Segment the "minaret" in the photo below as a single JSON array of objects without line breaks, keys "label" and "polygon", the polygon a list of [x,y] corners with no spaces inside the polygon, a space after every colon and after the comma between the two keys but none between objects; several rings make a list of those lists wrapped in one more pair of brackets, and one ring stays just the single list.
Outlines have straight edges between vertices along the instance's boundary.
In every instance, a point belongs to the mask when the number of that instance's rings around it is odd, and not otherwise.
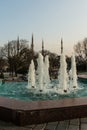
[{"label": "minaret", "polygon": [[31,45],[31,49],[33,50],[34,44],[34,40],[33,35],[32,33]]},{"label": "minaret", "polygon": [[61,55],[63,52],[63,39],[61,37]]},{"label": "minaret", "polygon": [[34,54],[34,42],[33,33],[32,35],[31,44],[31,48],[32,58],[33,60]]},{"label": "minaret", "polygon": [[8,58],[10,55],[10,44],[8,40]]},{"label": "minaret", "polygon": [[44,57],[44,41],[42,39],[42,54]]},{"label": "minaret", "polygon": [[17,38],[17,55],[19,52],[19,35]]}]

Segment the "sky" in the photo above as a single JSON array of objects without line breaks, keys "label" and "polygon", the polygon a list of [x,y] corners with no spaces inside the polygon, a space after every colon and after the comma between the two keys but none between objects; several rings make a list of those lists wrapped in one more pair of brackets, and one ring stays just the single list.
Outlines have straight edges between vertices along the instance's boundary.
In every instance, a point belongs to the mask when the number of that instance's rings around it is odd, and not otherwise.
[{"label": "sky", "polygon": [[64,52],[67,54],[71,54],[73,51],[73,47],[78,41],[82,41],[86,36],[87,38],[87,0],[0,0],[0,46],[2,46],[9,41],[17,39],[17,36],[19,36],[21,40],[21,38],[26,39],[29,41],[29,46],[31,43],[31,37],[33,32],[34,37],[35,51],[41,50],[41,46],[42,40],[43,38],[44,42],[45,49],[49,50],[58,54],[60,53],[60,44],[61,38],[63,38],[64,48]]}]

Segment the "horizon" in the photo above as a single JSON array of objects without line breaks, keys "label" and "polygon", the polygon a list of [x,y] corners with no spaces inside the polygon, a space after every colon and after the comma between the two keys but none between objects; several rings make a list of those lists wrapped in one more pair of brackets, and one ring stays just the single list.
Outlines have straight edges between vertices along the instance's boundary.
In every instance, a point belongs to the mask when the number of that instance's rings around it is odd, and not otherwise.
[{"label": "horizon", "polygon": [[42,38],[44,41],[44,45],[46,50],[50,50],[50,51],[55,53],[60,54],[61,37],[62,39],[63,37],[64,50],[65,54],[70,55],[73,51],[73,47],[78,41],[82,41],[86,36],[87,38],[87,33],[86,29],[87,25],[87,19],[85,14],[87,11],[87,1],[85,0],[76,0],[78,1],[72,0],[74,1],[64,0],[46,0],[42,1],[38,0],[37,1],[27,0],[26,1],[22,0],[16,0],[14,1],[10,0],[6,1],[4,0],[0,2],[0,14],[1,18],[0,23],[1,27],[0,32],[0,46],[2,46],[9,41],[18,39],[17,38],[18,35],[21,40],[21,38],[26,39],[29,41],[29,46],[31,42],[31,36],[33,32],[34,38],[35,51],[36,49],[37,51],[41,50],[42,42]]}]

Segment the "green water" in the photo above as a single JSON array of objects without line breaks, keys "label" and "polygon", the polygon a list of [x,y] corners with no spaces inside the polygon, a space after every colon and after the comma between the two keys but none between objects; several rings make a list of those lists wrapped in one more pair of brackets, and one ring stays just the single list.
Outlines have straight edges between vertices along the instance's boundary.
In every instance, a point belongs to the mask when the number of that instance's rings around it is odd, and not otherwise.
[{"label": "green water", "polygon": [[[78,83],[79,89],[75,90],[70,93],[64,94],[52,93],[44,94],[40,94],[32,92],[28,89],[26,88],[27,84],[27,82],[5,82],[5,84],[1,85],[0,86],[0,96],[2,96],[16,99],[30,101],[45,100],[54,100],[66,98],[70,98],[81,97],[86,97],[87,95],[87,80],[83,81],[79,80],[81,81],[78,81]],[[55,79],[52,83],[55,88],[55,85],[59,82],[57,81]]]}]

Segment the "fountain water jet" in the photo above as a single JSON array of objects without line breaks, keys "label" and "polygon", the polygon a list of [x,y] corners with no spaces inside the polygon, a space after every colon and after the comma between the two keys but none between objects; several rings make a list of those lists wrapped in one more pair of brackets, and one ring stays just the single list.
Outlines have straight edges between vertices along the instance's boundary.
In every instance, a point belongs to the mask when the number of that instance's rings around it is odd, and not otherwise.
[{"label": "fountain water jet", "polygon": [[72,87],[75,88],[77,87],[77,79],[76,68],[75,55],[73,54],[71,58],[71,77],[72,83]]},{"label": "fountain water jet", "polygon": [[31,88],[35,88],[35,68],[33,60],[31,60],[31,63],[29,68],[28,77],[28,88],[30,88],[30,85],[29,85],[31,82]]},{"label": "fountain water jet", "polygon": [[[49,63],[48,54],[45,58],[45,61],[43,61],[43,57],[41,53],[39,53],[38,60],[37,59],[38,64],[37,75],[38,76],[37,79],[36,79],[35,74],[35,70],[33,60],[31,62],[29,70],[28,79],[28,87],[31,81],[31,88],[34,88],[36,86],[36,90],[34,89],[35,91],[32,92],[38,93],[39,93],[39,92],[44,94],[49,93],[61,93],[59,94],[70,93],[72,91],[71,87],[72,86],[73,86],[72,88],[76,88],[77,86],[77,78],[76,69],[75,56],[73,55],[71,59],[71,67],[70,74],[69,76],[67,72],[67,68],[66,59],[64,53],[61,54],[60,61],[60,66],[58,79],[59,81],[58,87],[57,88],[54,84],[54,87],[51,81],[50,83],[49,72]],[[70,79],[69,81],[69,77],[70,75]],[[35,85],[35,80],[36,82],[36,83]],[[28,88],[30,88],[29,86]]]},{"label": "fountain water jet", "polygon": [[67,66],[65,57],[64,53],[62,53],[60,59],[60,63],[59,76],[59,87],[62,88],[65,93],[67,92],[68,86],[68,79]]},{"label": "fountain water jet", "polygon": [[43,67],[44,69],[43,64],[43,55],[42,57],[41,53],[39,53],[38,62],[38,80],[39,84],[38,88],[39,86],[39,91],[42,92],[44,88],[43,87],[43,72],[44,74],[43,70],[44,72]]},{"label": "fountain water jet", "polygon": [[44,82],[46,85],[47,86],[48,86],[50,81],[49,74],[49,62],[48,55],[46,55],[44,65]]}]

